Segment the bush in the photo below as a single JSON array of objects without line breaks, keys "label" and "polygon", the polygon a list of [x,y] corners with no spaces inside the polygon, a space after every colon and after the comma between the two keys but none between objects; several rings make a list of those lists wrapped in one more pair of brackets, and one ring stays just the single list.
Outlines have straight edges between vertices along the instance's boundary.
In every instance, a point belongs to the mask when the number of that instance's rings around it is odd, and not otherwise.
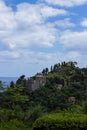
[{"label": "bush", "polygon": [[35,106],[31,107],[30,107],[28,111],[26,111],[24,118],[24,120],[28,126],[33,126],[31,125],[35,122],[36,118],[37,120],[38,118],[43,116],[43,114],[45,114],[43,109],[42,106],[38,105]]},{"label": "bush", "polygon": [[9,121],[5,122],[7,121],[2,121],[0,124],[0,130],[29,130],[23,123],[23,122],[16,120],[18,119],[14,119]]},{"label": "bush", "polygon": [[81,129],[87,130],[87,115],[81,114],[71,114],[65,113],[67,114],[63,113],[58,113],[60,114],[51,114],[38,119],[36,121],[33,126],[33,130],[83,130]]}]

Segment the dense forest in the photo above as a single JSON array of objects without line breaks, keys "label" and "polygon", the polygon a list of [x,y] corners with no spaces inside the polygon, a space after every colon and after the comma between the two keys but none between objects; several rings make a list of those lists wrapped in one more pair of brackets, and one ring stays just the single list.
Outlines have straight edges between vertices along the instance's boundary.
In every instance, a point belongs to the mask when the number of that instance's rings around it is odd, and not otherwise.
[{"label": "dense forest", "polygon": [[[38,130],[54,130],[61,129],[61,130],[64,128],[67,129],[64,125],[63,120],[62,123],[63,128],[58,126],[61,126],[60,125],[54,127],[54,123],[52,127],[52,123],[51,116],[54,120],[54,117],[56,117],[58,121],[63,119],[63,118],[68,122],[66,126],[69,126],[71,130],[70,123],[69,121],[73,122],[74,119],[74,123],[78,124],[77,122],[81,122],[82,123],[84,120],[84,124],[80,124],[73,127],[71,122],[72,130],[76,129],[80,130],[80,125],[82,129],[83,128],[87,129],[87,78],[87,68],[82,68],[78,67],[77,62],[65,62],[65,61],[61,63],[58,63],[50,67],[50,69],[46,68],[42,70],[43,75],[46,76],[46,82],[45,86],[39,88],[34,91],[30,91],[26,86],[25,81],[26,83],[25,75],[20,76],[16,82],[11,81],[10,86],[6,89],[4,90],[3,85],[1,80],[0,83],[0,89],[3,90],[0,94],[0,130],[33,130],[31,129]],[[49,122],[47,119],[50,119],[51,125],[48,125],[47,128],[45,127],[47,124],[46,121]],[[78,117],[78,119],[73,118],[72,114],[75,117]],[[46,124],[44,125],[43,122],[45,122]],[[67,115],[65,114],[68,113]],[[70,116],[72,117],[71,119]]]}]

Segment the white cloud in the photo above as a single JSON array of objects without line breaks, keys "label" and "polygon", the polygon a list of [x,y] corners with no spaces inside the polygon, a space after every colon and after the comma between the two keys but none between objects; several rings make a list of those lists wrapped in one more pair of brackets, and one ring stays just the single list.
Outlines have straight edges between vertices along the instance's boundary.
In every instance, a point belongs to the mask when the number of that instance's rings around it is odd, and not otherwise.
[{"label": "white cloud", "polygon": [[60,27],[66,28],[75,27],[75,24],[70,21],[70,18],[66,18],[63,20],[59,20],[55,22],[55,26],[56,24],[59,28]]},{"label": "white cloud", "polygon": [[43,6],[45,7],[41,8],[41,12],[43,17],[50,17],[60,15],[64,15],[68,14],[68,12],[62,9],[59,9],[47,6]]},{"label": "white cloud", "polygon": [[83,27],[87,27],[87,18],[85,19],[81,22],[81,24]]},{"label": "white cloud", "polygon": [[43,22],[42,19],[41,15],[39,11],[40,11],[40,6],[39,5],[35,5],[26,3],[22,3],[18,5],[17,6],[17,10],[15,14],[15,17],[17,21],[17,22],[21,23],[19,24],[24,26],[24,24],[26,25],[30,25],[33,24],[31,25],[35,24],[39,24]]},{"label": "white cloud", "polygon": [[50,17],[62,15],[66,15],[69,13],[67,11],[62,9],[54,8],[50,6],[47,6],[42,4],[38,4],[34,5],[35,4],[21,3],[23,4],[19,4],[17,7],[17,9],[16,16],[15,16],[17,21],[21,22],[21,25],[23,23],[24,25],[24,23],[28,25],[33,24],[31,25],[36,24],[44,23],[45,19],[49,18]]},{"label": "white cloud", "polygon": [[29,63],[38,64],[38,68],[40,65],[42,68],[43,70],[43,68],[48,66],[49,68],[52,64],[53,65],[56,63],[64,61],[76,61],[81,64],[83,60],[82,57],[85,57],[83,56],[87,57],[87,55],[79,53],[80,52],[74,51],[70,51],[65,53],[63,52],[56,52],[52,53],[51,51],[51,53],[41,52],[27,52],[27,55],[24,57],[31,57],[29,59]]},{"label": "white cloud", "polygon": [[40,1],[44,1],[48,3],[49,4],[51,4],[61,6],[70,7],[82,5],[87,3],[87,0],[38,0]]},{"label": "white cloud", "polygon": [[21,48],[19,49],[24,48],[28,48],[32,46],[36,46],[34,45],[41,47],[52,47],[56,41],[57,37],[56,39],[57,33],[57,29],[53,28],[54,27],[50,27],[47,25],[41,25],[37,26],[39,25],[35,25],[25,30],[22,31],[24,32],[19,31],[15,31],[12,33],[10,33],[6,35],[2,34],[4,35],[1,37],[3,43],[11,49],[14,49]]},{"label": "white cloud", "polygon": [[13,11],[12,8],[7,6],[4,2],[0,1],[0,42],[1,42],[9,48],[12,49],[23,48],[27,48],[31,46],[35,46],[46,47],[52,47],[56,41],[57,40],[56,35],[57,37],[57,29],[53,26],[49,25],[49,23],[46,23],[45,20],[46,20],[50,17],[62,15],[64,15],[68,14],[68,12],[62,9],[59,9],[44,5],[45,4],[36,4],[22,3],[18,5],[16,11]]},{"label": "white cloud", "polygon": [[13,52],[7,51],[0,51],[0,60],[4,59],[8,60],[6,59],[15,59],[20,58],[21,54],[20,53],[16,51],[15,52],[11,51]]},{"label": "white cloud", "polygon": [[64,34],[63,32],[60,38],[60,41],[63,45],[65,49],[76,50],[85,52],[83,51],[87,50],[87,31],[79,32],[75,32],[67,30],[66,32],[65,30]]},{"label": "white cloud", "polygon": [[0,1],[0,31],[3,30],[4,31],[5,30],[9,31],[7,30],[15,29],[16,25],[16,22],[14,18],[14,13],[11,8],[6,6],[4,2]]}]

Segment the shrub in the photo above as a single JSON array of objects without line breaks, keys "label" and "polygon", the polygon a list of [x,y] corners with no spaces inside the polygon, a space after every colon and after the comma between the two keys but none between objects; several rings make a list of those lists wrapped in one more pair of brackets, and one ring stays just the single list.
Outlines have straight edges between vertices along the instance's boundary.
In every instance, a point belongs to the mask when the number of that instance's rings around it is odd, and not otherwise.
[{"label": "shrub", "polygon": [[16,120],[18,119],[14,119],[9,121],[5,122],[7,121],[2,121],[0,124],[0,130],[29,130],[23,123],[23,122]]},{"label": "shrub", "polygon": [[87,115],[81,114],[71,114],[65,113],[67,114],[63,113],[58,113],[60,114],[50,114],[41,118],[37,119],[34,124],[33,126],[33,130],[83,130],[81,129],[87,130]]},{"label": "shrub", "polygon": [[44,113],[45,115],[43,108],[39,105],[35,105],[37,106],[30,107],[28,111],[27,110],[24,117],[24,121],[25,121],[27,125],[32,126],[33,122],[35,122],[36,118],[37,120],[38,118],[43,116]]}]

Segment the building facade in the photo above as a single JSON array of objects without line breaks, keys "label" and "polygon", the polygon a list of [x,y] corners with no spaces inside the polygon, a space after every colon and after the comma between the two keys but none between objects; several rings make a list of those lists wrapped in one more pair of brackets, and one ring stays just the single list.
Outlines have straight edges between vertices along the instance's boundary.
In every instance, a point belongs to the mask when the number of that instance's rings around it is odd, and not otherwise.
[{"label": "building facade", "polygon": [[46,76],[41,73],[37,73],[37,74],[26,81],[26,86],[28,89],[33,91],[39,88],[44,86],[46,83]]}]

